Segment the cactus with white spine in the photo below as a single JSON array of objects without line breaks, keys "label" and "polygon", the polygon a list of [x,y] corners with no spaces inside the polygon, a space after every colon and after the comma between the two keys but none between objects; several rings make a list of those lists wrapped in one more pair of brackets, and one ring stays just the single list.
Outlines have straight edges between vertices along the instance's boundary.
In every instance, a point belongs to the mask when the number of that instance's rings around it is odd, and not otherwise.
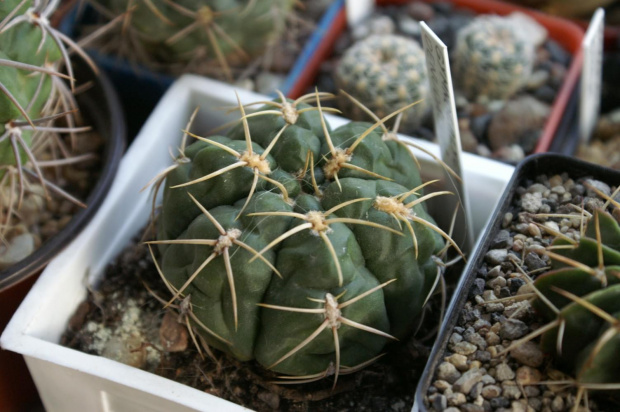
[{"label": "cactus with white spine", "polygon": [[[384,117],[411,102],[420,102],[415,107],[402,113],[401,125],[405,131],[419,126],[429,107],[430,87],[427,79],[424,52],[417,41],[396,35],[372,35],[357,42],[346,51],[340,60],[334,74],[337,87],[343,90],[360,101],[379,117]],[[348,97],[344,96],[340,99],[340,107],[347,116],[355,120],[365,120],[369,115],[359,106],[352,103]]]}]

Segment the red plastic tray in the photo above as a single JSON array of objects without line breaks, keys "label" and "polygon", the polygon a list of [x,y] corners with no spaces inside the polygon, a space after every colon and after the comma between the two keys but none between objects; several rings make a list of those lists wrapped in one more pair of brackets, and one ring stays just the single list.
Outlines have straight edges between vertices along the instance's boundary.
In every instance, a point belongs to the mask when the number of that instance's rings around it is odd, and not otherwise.
[{"label": "red plastic tray", "polygon": [[[565,80],[554,102],[540,139],[533,153],[547,152],[555,135],[570,97],[577,85],[581,71],[583,59],[580,47],[584,34],[584,30],[574,23],[564,19],[547,15],[536,11],[494,0],[442,0],[453,4],[458,8],[465,8],[481,14],[491,14],[506,15],[516,11],[522,12],[532,17],[547,29],[550,37],[556,41],[572,54],[572,62],[567,72]],[[330,55],[337,39],[346,29],[346,14],[343,6],[325,36],[324,41],[317,50],[306,70],[302,74],[295,89],[291,91],[291,95],[300,95],[314,83],[318,69],[323,61]],[[377,0],[377,5],[395,5],[407,3],[411,0]],[[427,3],[433,3],[433,0],[421,0]]]}]

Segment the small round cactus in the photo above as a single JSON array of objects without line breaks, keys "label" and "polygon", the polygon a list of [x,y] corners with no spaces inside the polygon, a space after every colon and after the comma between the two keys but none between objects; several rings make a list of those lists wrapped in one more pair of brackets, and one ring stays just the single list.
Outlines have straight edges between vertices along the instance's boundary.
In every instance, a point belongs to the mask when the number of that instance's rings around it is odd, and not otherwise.
[{"label": "small round cactus", "polygon": [[[417,41],[396,35],[372,35],[354,44],[344,54],[335,71],[335,80],[338,87],[362,102],[374,113],[381,118],[397,110],[411,102],[419,102],[416,106],[404,112],[400,123],[404,130],[410,130],[419,126],[429,106],[430,91],[426,71],[424,53]],[[368,114],[359,106],[352,103],[348,97],[341,97],[340,104],[344,113],[354,120],[363,120],[368,118]]]},{"label": "small round cactus", "polygon": [[458,32],[456,47],[454,51],[454,74],[457,88],[469,99],[475,99],[482,96],[492,99],[506,100],[521,88],[531,73],[535,57],[535,45],[520,34],[513,24],[509,24],[505,18],[498,16],[479,16]]},{"label": "small round cactus", "polygon": [[262,53],[284,30],[286,17],[294,6],[294,0],[197,0],[172,1],[164,0],[100,0],[101,4],[111,16],[125,16],[121,19],[112,19],[124,45],[130,45],[131,51],[127,55],[144,63],[182,66],[181,70],[195,64],[212,64],[217,62],[228,81],[232,80],[230,66],[243,62]]},{"label": "small round cactus", "polygon": [[[292,101],[281,97],[248,115],[240,103],[241,123],[225,136],[201,137],[187,148],[183,142],[177,162],[159,178],[158,186],[165,180],[162,209],[158,221],[158,240],[149,243],[158,245],[161,257],[158,267],[175,300],[191,302],[191,320],[207,343],[244,361],[254,359],[275,373],[297,376],[288,383],[314,381],[326,376],[352,373],[377,359],[387,342],[408,337],[420,320],[421,311],[442,269],[435,256],[445,249],[445,238],[458,249],[446,233],[436,226],[424,207],[425,200],[448,192],[423,195],[419,172],[406,147],[384,134],[383,123],[350,123],[332,131],[323,117],[319,97],[327,94],[318,92]],[[316,97],[318,108],[305,104]]]}]

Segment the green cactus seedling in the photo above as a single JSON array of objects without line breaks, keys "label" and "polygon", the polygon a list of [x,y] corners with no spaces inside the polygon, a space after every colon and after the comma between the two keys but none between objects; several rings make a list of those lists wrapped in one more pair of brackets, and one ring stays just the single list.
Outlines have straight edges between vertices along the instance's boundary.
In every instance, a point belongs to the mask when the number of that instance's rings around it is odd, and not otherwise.
[{"label": "green cactus seedling", "polygon": [[[177,162],[154,180],[160,185],[165,181],[162,210],[158,218],[158,240],[148,243],[157,245],[161,258],[157,268],[173,296],[168,303],[191,300],[191,320],[207,343],[243,361],[254,359],[289,383],[309,382],[331,375],[349,374],[375,361],[388,341],[407,338],[412,332],[442,269],[436,258],[448,245],[456,246],[449,236],[436,226],[424,207],[424,201],[448,192],[423,193],[418,170],[406,147],[380,133],[384,122],[398,113],[387,116],[373,124],[353,122],[331,131],[324,117],[320,99],[328,94],[316,92],[293,101],[280,97],[249,114],[239,102],[241,122],[224,136],[200,137],[190,146],[183,142]],[[316,108],[307,104],[316,99]]]},{"label": "green cactus seedling", "polygon": [[480,96],[485,96],[490,99],[506,100],[520,89],[531,74],[535,57],[535,45],[524,37],[512,24],[508,24],[506,18],[498,16],[479,16],[458,32],[456,47],[454,53],[454,72],[456,87],[469,99],[474,99]]}]

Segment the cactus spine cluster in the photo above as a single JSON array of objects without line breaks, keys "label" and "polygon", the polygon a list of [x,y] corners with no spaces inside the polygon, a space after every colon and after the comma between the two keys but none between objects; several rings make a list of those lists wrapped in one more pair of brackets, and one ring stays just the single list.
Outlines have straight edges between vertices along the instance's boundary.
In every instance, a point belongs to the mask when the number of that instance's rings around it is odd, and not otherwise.
[{"label": "cactus spine cluster", "polygon": [[521,34],[514,25],[508,23],[505,17],[484,15],[476,18],[458,32],[456,47],[454,51],[454,73],[457,88],[469,99],[475,99],[482,95],[490,99],[506,100],[521,88],[531,73],[535,57],[535,45]]},{"label": "cactus spine cluster", "polygon": [[294,4],[294,0],[199,0],[183,0],[179,1],[159,0],[102,0],[92,3],[105,7],[107,15],[121,17],[112,20],[112,24],[121,35],[121,47],[131,46],[131,51],[127,54],[133,59],[151,65],[176,66],[181,72],[189,66],[194,67],[218,63],[228,81],[232,80],[230,66],[243,62],[262,53],[284,30],[286,17],[290,12]]},{"label": "cactus spine cluster", "polygon": [[[281,96],[248,115],[240,102],[241,121],[224,136],[200,137],[192,145],[181,144],[181,153],[173,166],[156,179],[158,187],[165,181],[162,210],[158,218],[158,240],[149,243],[157,244],[161,257],[158,269],[175,300],[191,302],[191,319],[202,337],[211,345],[244,361],[255,359],[290,383],[314,381],[327,376],[351,373],[374,361],[388,341],[409,337],[420,318],[421,311],[441,271],[435,256],[447,248],[444,238],[457,248],[446,233],[437,227],[424,208],[425,200],[448,192],[437,192],[425,195],[416,164],[405,146],[384,132],[383,120],[373,124],[353,122],[331,131],[323,116],[319,98],[329,94],[317,92],[292,101]],[[316,99],[317,108],[306,104]]]},{"label": "cactus spine cluster", "polygon": [[[417,106],[403,113],[401,121],[402,130],[412,130],[420,125],[429,105],[428,100],[430,91],[426,71],[424,53],[417,41],[396,35],[371,35],[350,47],[341,58],[335,71],[335,80],[338,87],[362,102],[379,117],[383,117],[399,109],[410,102],[420,102]],[[347,116],[355,120],[363,120],[368,118],[368,114],[359,106],[354,104],[346,97],[341,97],[340,105]]]},{"label": "cactus spine cluster", "polygon": [[[0,246],[11,245],[12,238],[22,231],[17,215],[27,193],[34,192],[29,176],[34,176],[45,195],[49,195],[48,184],[36,158],[44,148],[59,142],[58,134],[65,133],[75,134],[88,129],[75,126],[77,120],[75,102],[71,90],[62,79],[69,79],[73,88],[73,73],[65,45],[69,44],[83,54],[71,40],[50,26],[49,18],[57,6],[58,1],[28,0],[6,0],[0,3]],[[24,257],[33,251],[34,243],[23,247],[19,257]],[[54,121],[62,117],[67,127],[55,127]],[[70,147],[57,148],[68,157],[71,151]],[[62,74],[58,71],[63,63],[69,75]],[[55,188],[57,193],[63,193],[61,189]],[[0,268],[6,264],[2,262]]]}]

